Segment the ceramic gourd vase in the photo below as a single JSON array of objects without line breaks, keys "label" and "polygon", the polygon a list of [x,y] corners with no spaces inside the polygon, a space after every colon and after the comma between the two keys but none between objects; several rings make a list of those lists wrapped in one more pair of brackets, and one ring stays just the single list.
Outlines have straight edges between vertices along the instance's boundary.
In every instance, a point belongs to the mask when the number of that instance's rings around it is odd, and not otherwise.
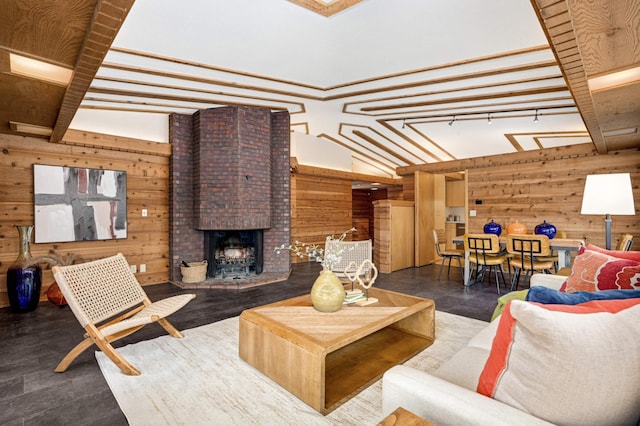
[{"label": "ceramic gourd vase", "polygon": [[507,233],[511,235],[516,234],[523,235],[527,233],[527,228],[524,224],[520,223],[516,221],[507,226]]},{"label": "ceramic gourd vase", "polygon": [[321,312],[329,313],[338,311],[343,305],[345,294],[344,286],[340,280],[332,271],[326,270],[322,270],[319,276],[315,281],[311,290],[311,300],[315,309]]},{"label": "ceramic gourd vase", "polygon": [[494,234],[499,236],[501,234],[502,230],[502,229],[501,225],[497,223],[492,219],[489,223],[485,224],[483,228],[484,233],[489,234]]},{"label": "ceramic gourd vase", "polygon": [[546,235],[549,239],[553,239],[556,236],[557,230],[555,226],[551,224],[546,222],[546,220],[544,220],[542,224],[538,224],[534,229],[534,233],[540,235]]},{"label": "ceramic gourd vase", "polygon": [[30,312],[37,308],[40,296],[42,277],[42,271],[40,265],[34,262],[30,250],[31,235],[33,230],[32,224],[26,226],[17,226],[20,243],[19,254],[15,261],[8,267],[7,274],[7,289],[11,310],[12,312],[17,313]]}]

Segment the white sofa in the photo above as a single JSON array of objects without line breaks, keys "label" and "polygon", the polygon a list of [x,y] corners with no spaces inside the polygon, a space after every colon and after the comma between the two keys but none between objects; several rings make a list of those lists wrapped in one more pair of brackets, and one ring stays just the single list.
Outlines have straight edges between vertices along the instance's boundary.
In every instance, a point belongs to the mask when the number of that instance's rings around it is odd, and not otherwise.
[{"label": "white sofa", "polygon": [[[489,355],[499,319],[496,319],[469,341],[467,345],[434,372],[428,373],[401,365],[393,367],[384,374],[382,387],[383,417],[389,414],[398,407],[402,407],[440,426],[457,425],[549,425],[550,423],[496,400],[477,393],[476,388],[480,374]],[[531,277],[531,286],[538,285],[559,289],[566,277],[552,275],[536,274]]]}]

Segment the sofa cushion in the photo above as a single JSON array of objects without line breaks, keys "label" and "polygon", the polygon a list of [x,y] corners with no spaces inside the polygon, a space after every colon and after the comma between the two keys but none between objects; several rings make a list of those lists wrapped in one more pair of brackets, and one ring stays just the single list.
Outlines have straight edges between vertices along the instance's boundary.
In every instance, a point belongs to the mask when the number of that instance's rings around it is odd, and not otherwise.
[{"label": "sofa cushion", "polygon": [[533,287],[528,291],[525,301],[535,302],[545,304],[557,304],[574,305],[584,303],[593,300],[607,300],[633,298],[640,298],[640,290],[606,290],[594,292],[582,292],[567,293],[544,287]]},{"label": "sofa cushion", "polygon": [[467,346],[479,348],[487,351],[488,353],[491,349],[493,340],[496,334],[499,323],[499,320],[495,320],[490,322],[486,327],[479,331],[476,335],[471,338],[467,344]]},{"label": "sofa cushion", "polygon": [[582,248],[574,261],[570,275],[560,289],[565,292],[588,291],[594,291],[616,289],[640,289],[640,262],[632,260],[619,258],[595,251]]},{"label": "sofa cushion", "polygon": [[640,251],[626,251],[608,250],[592,244],[588,244],[585,249],[595,251],[618,258],[632,260],[640,262]]},{"label": "sofa cushion", "polygon": [[476,347],[465,346],[454,354],[447,362],[443,363],[439,368],[432,372],[432,375],[472,391],[476,391],[478,381],[490,352],[489,350]]},{"label": "sofa cushion", "polygon": [[499,321],[493,321],[474,336],[469,341],[461,350],[457,352],[448,360],[432,373],[433,375],[470,390],[475,391],[477,386],[478,380],[490,352],[494,336],[495,336]]},{"label": "sofa cushion", "polygon": [[503,312],[489,357],[478,381],[478,392],[553,423],[562,424],[636,424],[640,416],[640,299],[593,301],[578,305],[544,305],[516,300],[509,303]]},{"label": "sofa cushion", "polygon": [[554,426],[549,423],[515,408],[479,394],[473,390],[469,390],[420,370],[402,365],[396,365],[383,374],[382,387],[382,416],[386,416],[400,406],[440,426],[479,425],[506,426],[522,425],[531,426]]},{"label": "sofa cushion", "polygon": [[514,300],[526,300],[527,294],[529,290],[525,288],[525,290],[514,291],[508,292],[510,293],[505,294],[498,298],[497,304],[492,315],[491,321],[493,321],[500,316],[504,307],[509,301]]}]

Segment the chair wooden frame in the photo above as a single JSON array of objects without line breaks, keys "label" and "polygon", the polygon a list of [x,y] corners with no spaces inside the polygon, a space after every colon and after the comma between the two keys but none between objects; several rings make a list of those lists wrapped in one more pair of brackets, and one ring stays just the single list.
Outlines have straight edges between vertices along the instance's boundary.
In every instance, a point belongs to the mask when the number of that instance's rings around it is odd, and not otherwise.
[{"label": "chair wooden frame", "polygon": [[633,234],[623,233],[620,237],[617,245],[616,250],[621,251],[630,251],[633,244]]},{"label": "chair wooden frame", "polygon": [[56,266],[52,268],[54,276],[69,306],[86,333],[85,338],[66,355],[56,368],[55,372],[64,372],[79,355],[94,344],[127,375],[137,375],[141,373],[114,349],[111,343],[133,333],[148,324],[156,322],[172,336],[178,338],[184,337],[172,324],[167,321],[166,317],[180,309],[196,296],[193,294],[181,294],[158,301],[151,302],[132,272],[124,256],[119,253],[114,256],[80,264],[67,266]]},{"label": "chair wooden frame", "polygon": [[[557,253],[552,249],[550,256],[536,256],[536,260],[543,261],[552,261],[554,266],[554,270],[556,274],[559,272],[559,257]],[[554,237],[555,238],[566,239],[567,235],[566,231],[558,231]]]},{"label": "chair wooden frame", "polygon": [[468,262],[476,264],[475,276],[475,280],[467,285],[472,285],[484,281],[484,273],[488,270],[490,278],[493,269],[496,282],[497,293],[500,294],[500,287],[498,271],[506,288],[506,281],[502,267],[507,257],[501,250],[498,236],[494,234],[465,234],[464,239],[465,251],[469,252]]},{"label": "chair wooden frame", "polygon": [[442,229],[433,229],[433,236],[437,255],[442,258],[442,260],[438,276],[438,280],[440,280],[442,270],[446,260],[448,260],[447,278],[449,277],[451,264],[452,259],[456,259],[458,263],[459,268],[461,272],[462,277],[464,277],[464,271],[462,263],[462,259],[464,259],[464,250],[456,250],[458,249],[451,250],[449,249],[441,250],[440,246],[441,242],[445,239],[445,231]]},{"label": "chair wooden frame", "polygon": [[507,236],[507,252],[511,255],[510,264],[514,271],[511,277],[511,291],[518,289],[521,272],[525,270],[525,284],[534,272],[540,272],[551,273],[551,269],[554,268],[553,258],[551,258],[551,252],[549,238],[545,235],[522,235],[515,234]]}]

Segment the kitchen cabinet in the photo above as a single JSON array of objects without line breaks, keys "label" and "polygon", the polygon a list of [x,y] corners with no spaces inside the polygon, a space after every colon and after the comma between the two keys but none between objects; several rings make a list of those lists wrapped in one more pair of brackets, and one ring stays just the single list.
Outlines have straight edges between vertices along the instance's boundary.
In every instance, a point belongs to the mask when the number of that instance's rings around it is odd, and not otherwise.
[{"label": "kitchen cabinet", "polygon": [[446,249],[455,249],[462,248],[455,245],[452,240],[457,236],[464,235],[465,231],[465,224],[460,222],[446,222],[445,225],[445,240],[446,238],[445,245]]},{"label": "kitchen cabinet", "polygon": [[453,242],[453,238],[455,238],[456,234],[456,228],[457,224],[454,222],[447,222],[445,225],[445,247],[448,251],[449,250],[457,248]]},{"label": "kitchen cabinet", "polygon": [[445,221],[445,175],[433,174],[419,171],[414,174],[415,223],[415,266],[418,267],[433,263],[437,258],[433,236],[433,229],[444,229]]},{"label": "kitchen cabinet", "polygon": [[396,200],[377,200],[373,202],[374,208],[374,262],[378,268],[379,272],[387,273],[414,266],[414,240],[415,226],[414,203],[410,201]]},{"label": "kitchen cabinet", "polygon": [[465,205],[466,194],[465,189],[465,184],[464,180],[451,180],[446,182],[445,203],[447,207],[461,207]]}]

